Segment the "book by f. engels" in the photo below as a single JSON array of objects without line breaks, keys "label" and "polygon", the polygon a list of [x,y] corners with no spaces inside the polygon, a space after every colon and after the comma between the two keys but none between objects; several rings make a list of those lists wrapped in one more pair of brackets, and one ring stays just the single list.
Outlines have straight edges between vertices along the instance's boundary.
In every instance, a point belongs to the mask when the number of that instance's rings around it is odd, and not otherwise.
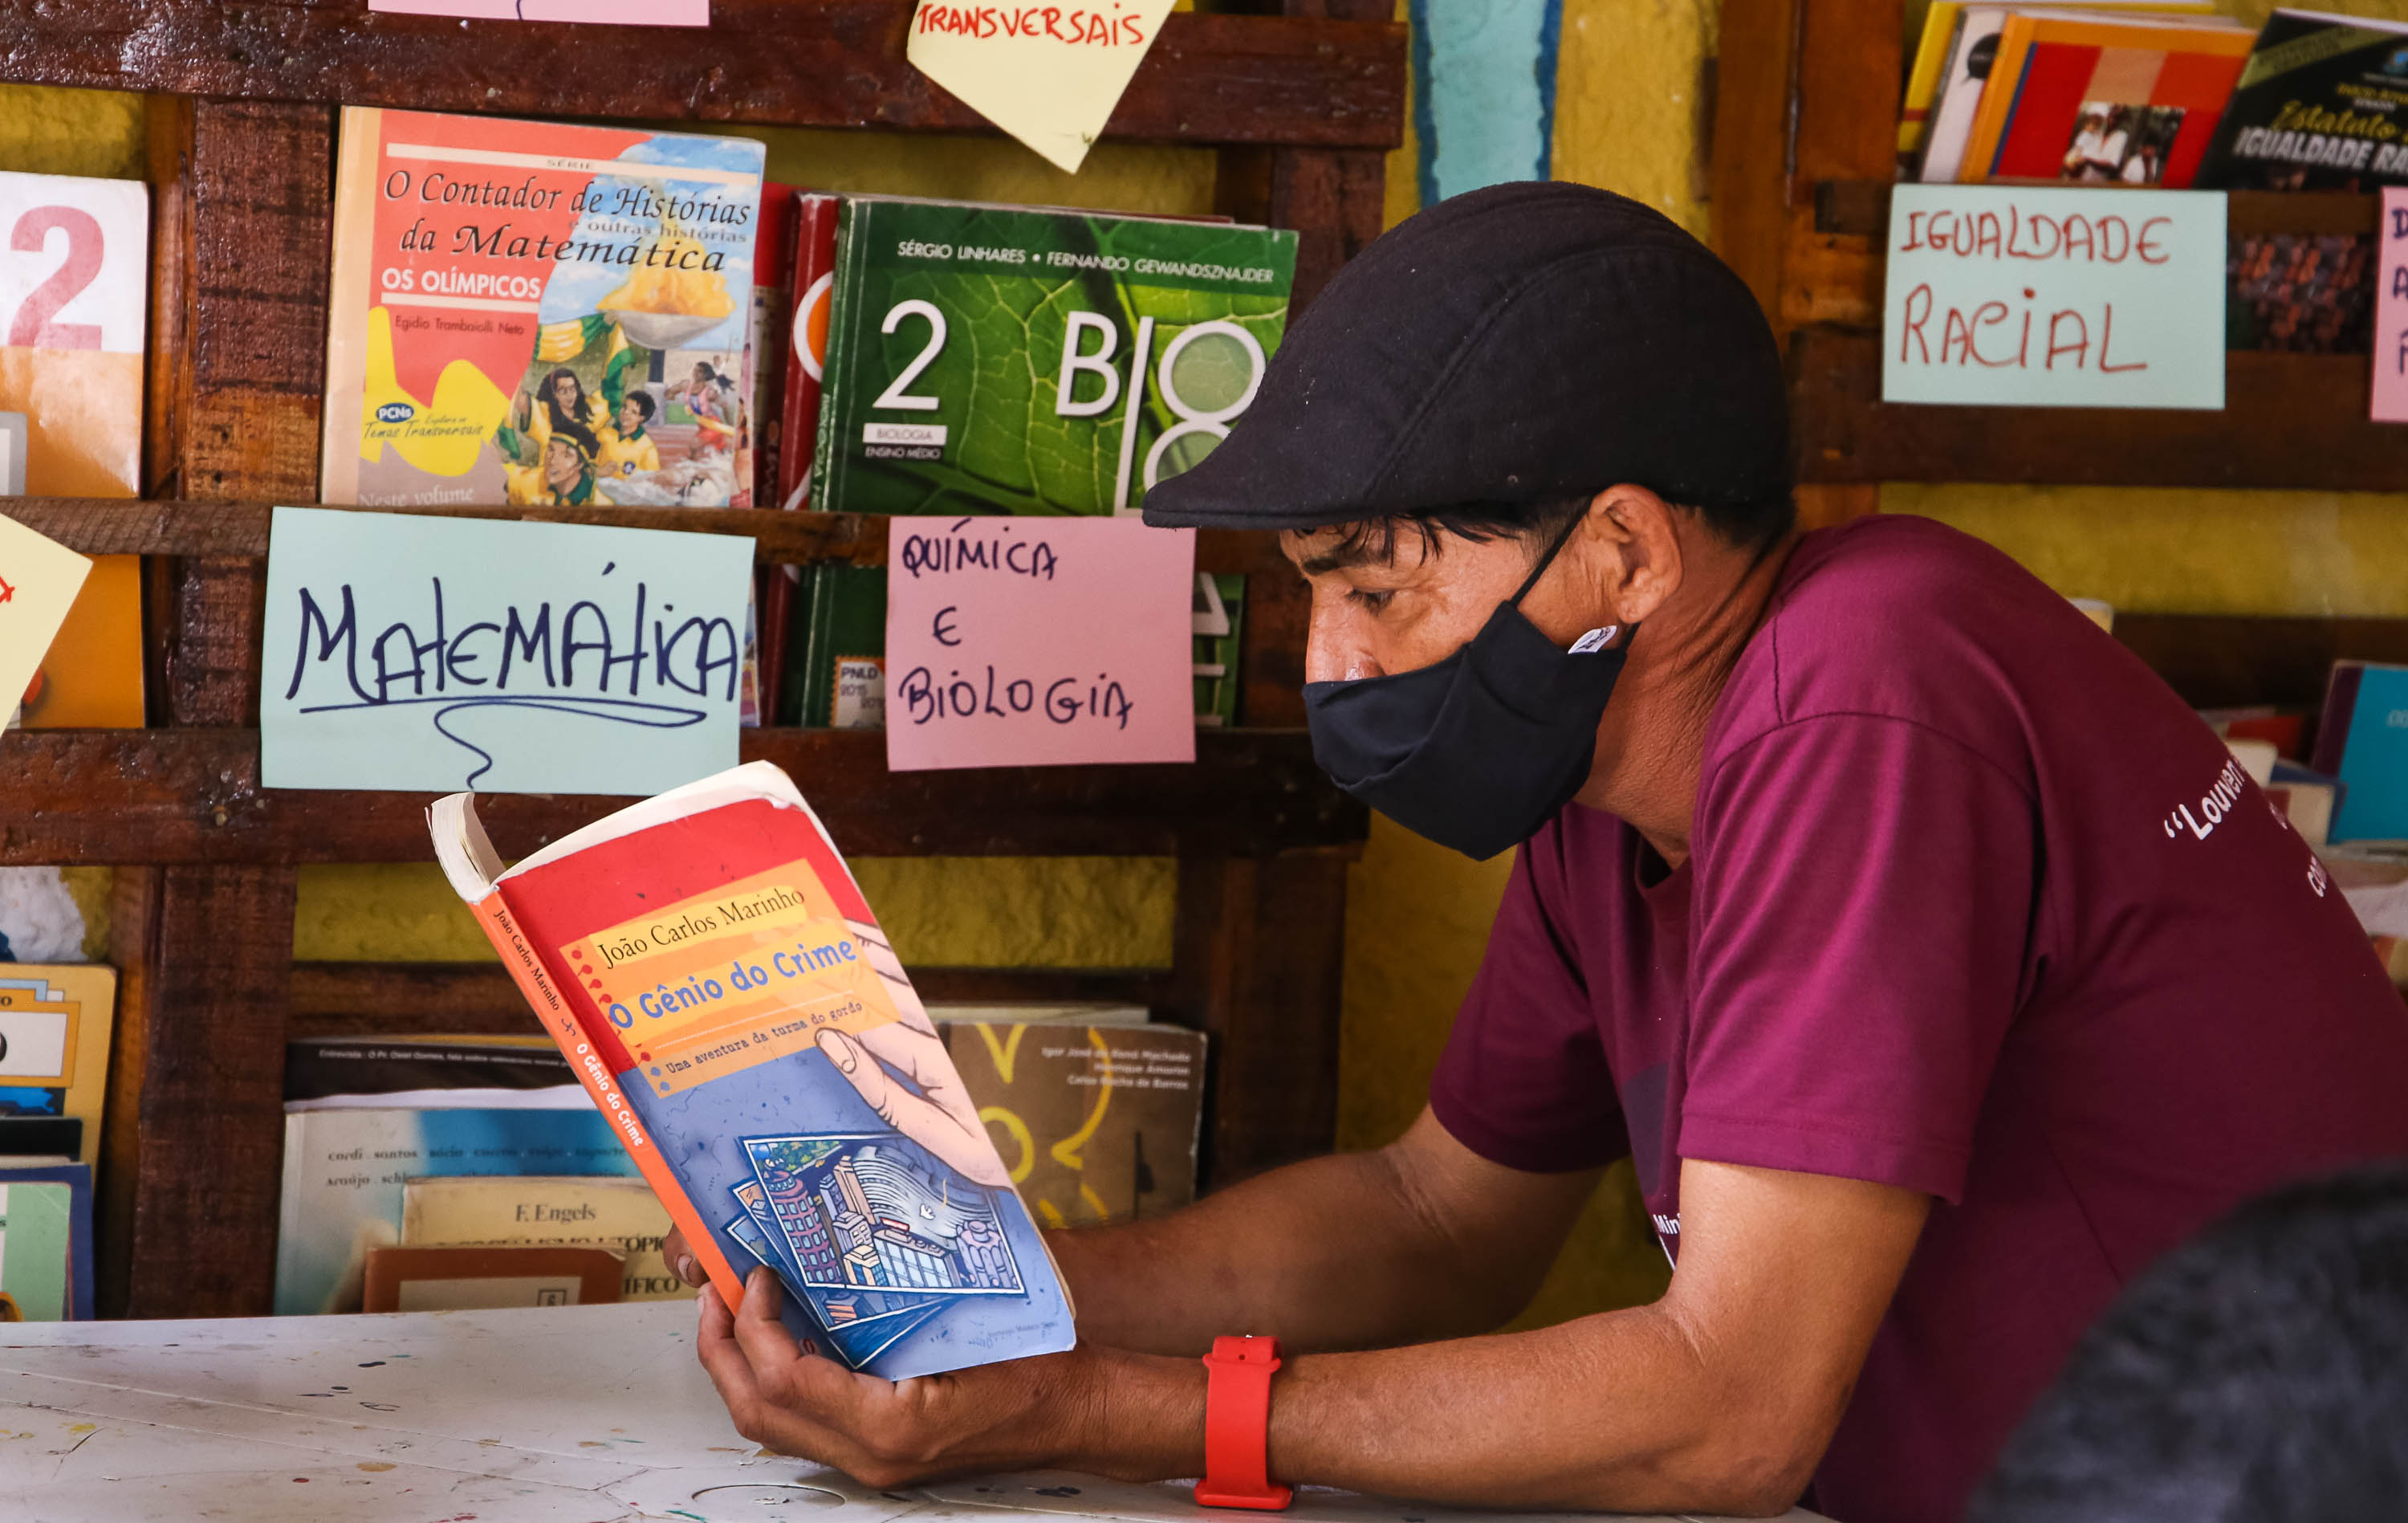
[{"label": "book by f. engels", "polygon": [[849,1366],[894,1379],[1068,1349],[1075,1341],[1072,1309],[1054,1266],[933,1025],[828,835],[782,770],[756,761],[628,807],[503,869],[466,794],[440,798],[428,812],[437,859],[721,1293],[736,1303],[748,1255],[774,1267],[784,1284],[788,1327]]},{"label": "book by f. engels", "polygon": [[758,141],[650,131],[346,107],[337,162],[321,500],[337,504],[728,505],[750,491],[736,473],[750,402],[744,393],[764,151]]}]

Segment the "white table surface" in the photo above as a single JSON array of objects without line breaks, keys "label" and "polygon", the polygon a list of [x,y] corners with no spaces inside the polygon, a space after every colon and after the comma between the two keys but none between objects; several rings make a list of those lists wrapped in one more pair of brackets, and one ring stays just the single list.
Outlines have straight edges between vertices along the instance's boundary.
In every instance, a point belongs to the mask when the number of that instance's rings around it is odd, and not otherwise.
[{"label": "white table surface", "polygon": [[[173,1523],[226,1518],[250,1523],[728,1523],[808,1515],[817,1523],[997,1523],[996,1511],[1155,1523],[1246,1516],[1196,1509],[1187,1489],[1047,1473],[952,1483],[908,1492],[874,1493],[810,1462],[764,1456],[736,1433],[693,1352],[694,1307],[680,1301],[533,1311],[0,1326],[0,1519],[24,1523]],[[1298,1523],[1461,1523],[1474,1515],[1311,1488],[1287,1516]],[[1550,1523],[1546,1515],[1514,1514],[1515,1523]]]}]

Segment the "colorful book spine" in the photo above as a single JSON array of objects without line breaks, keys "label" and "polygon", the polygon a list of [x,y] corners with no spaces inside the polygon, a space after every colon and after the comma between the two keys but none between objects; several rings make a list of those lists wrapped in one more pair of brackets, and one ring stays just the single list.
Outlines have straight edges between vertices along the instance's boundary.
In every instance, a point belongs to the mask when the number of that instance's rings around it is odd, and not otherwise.
[{"label": "colorful book spine", "polygon": [[[778,463],[774,506],[794,511],[806,508],[822,398],[822,383],[834,272],[839,197],[818,193],[799,192],[792,214],[788,319],[781,345],[784,372],[781,392]],[[809,606],[810,567],[786,566],[764,571],[762,611],[764,690],[774,706],[774,723],[801,723],[790,692],[790,651],[796,639],[797,609]]]}]

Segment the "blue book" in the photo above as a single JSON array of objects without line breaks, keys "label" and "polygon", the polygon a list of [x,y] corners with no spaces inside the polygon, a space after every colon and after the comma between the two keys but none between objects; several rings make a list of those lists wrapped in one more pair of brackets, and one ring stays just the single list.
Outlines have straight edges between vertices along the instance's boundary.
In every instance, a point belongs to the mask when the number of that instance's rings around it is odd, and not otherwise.
[{"label": "blue book", "polygon": [[2330,679],[2312,764],[2315,770],[2337,779],[2342,788],[2328,839],[2333,841],[2408,841],[2408,667],[2344,660],[2336,664]]},{"label": "blue book", "polygon": [[798,1339],[849,1366],[893,1380],[1068,1349],[1076,1342],[1072,1308],[1055,1266],[938,1032],[833,843],[785,773],[754,762],[627,808],[503,870],[466,794],[440,799],[429,812],[438,862],[479,917],[530,1003],[723,1296],[740,1302],[745,1270],[767,1263],[784,1287],[780,1315]]}]

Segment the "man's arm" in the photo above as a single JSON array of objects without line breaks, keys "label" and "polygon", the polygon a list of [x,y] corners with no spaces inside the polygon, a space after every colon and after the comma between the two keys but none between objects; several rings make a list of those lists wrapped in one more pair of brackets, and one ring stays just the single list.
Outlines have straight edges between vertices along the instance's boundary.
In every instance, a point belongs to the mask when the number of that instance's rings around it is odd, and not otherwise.
[{"label": "man's arm", "polygon": [[[1292,1361],[1274,1387],[1268,1457],[1276,1477],[1401,1496],[1508,1506],[1772,1514],[1796,1499],[1829,1441],[1929,1208],[1924,1194],[1831,1177],[1692,1161],[1683,1165],[1683,1260],[1662,1301],[1543,1329],[1372,1352],[1307,1355]],[[698,1349],[744,1435],[767,1446],[832,1463],[873,1486],[891,1487],[950,1473],[1061,1466],[1137,1480],[1195,1474],[1201,1469],[1205,1375],[1198,1361],[1096,1347],[892,1385],[801,1354],[775,1320],[774,1293],[748,1297],[739,1317],[706,1290]]]},{"label": "man's arm", "polygon": [[1355,1349],[1489,1331],[1515,1315],[1532,1297],[1597,1183],[1596,1170],[1545,1175],[1502,1168],[1464,1148],[1426,1111],[1400,1140],[1381,1150],[1317,1158],[1267,1172],[1156,1221],[1055,1231],[1048,1237],[1078,1304],[1080,1334],[1087,1342],[1140,1353],[1201,1356],[1216,1336],[1239,1332],[1277,1335],[1294,1352]]}]

